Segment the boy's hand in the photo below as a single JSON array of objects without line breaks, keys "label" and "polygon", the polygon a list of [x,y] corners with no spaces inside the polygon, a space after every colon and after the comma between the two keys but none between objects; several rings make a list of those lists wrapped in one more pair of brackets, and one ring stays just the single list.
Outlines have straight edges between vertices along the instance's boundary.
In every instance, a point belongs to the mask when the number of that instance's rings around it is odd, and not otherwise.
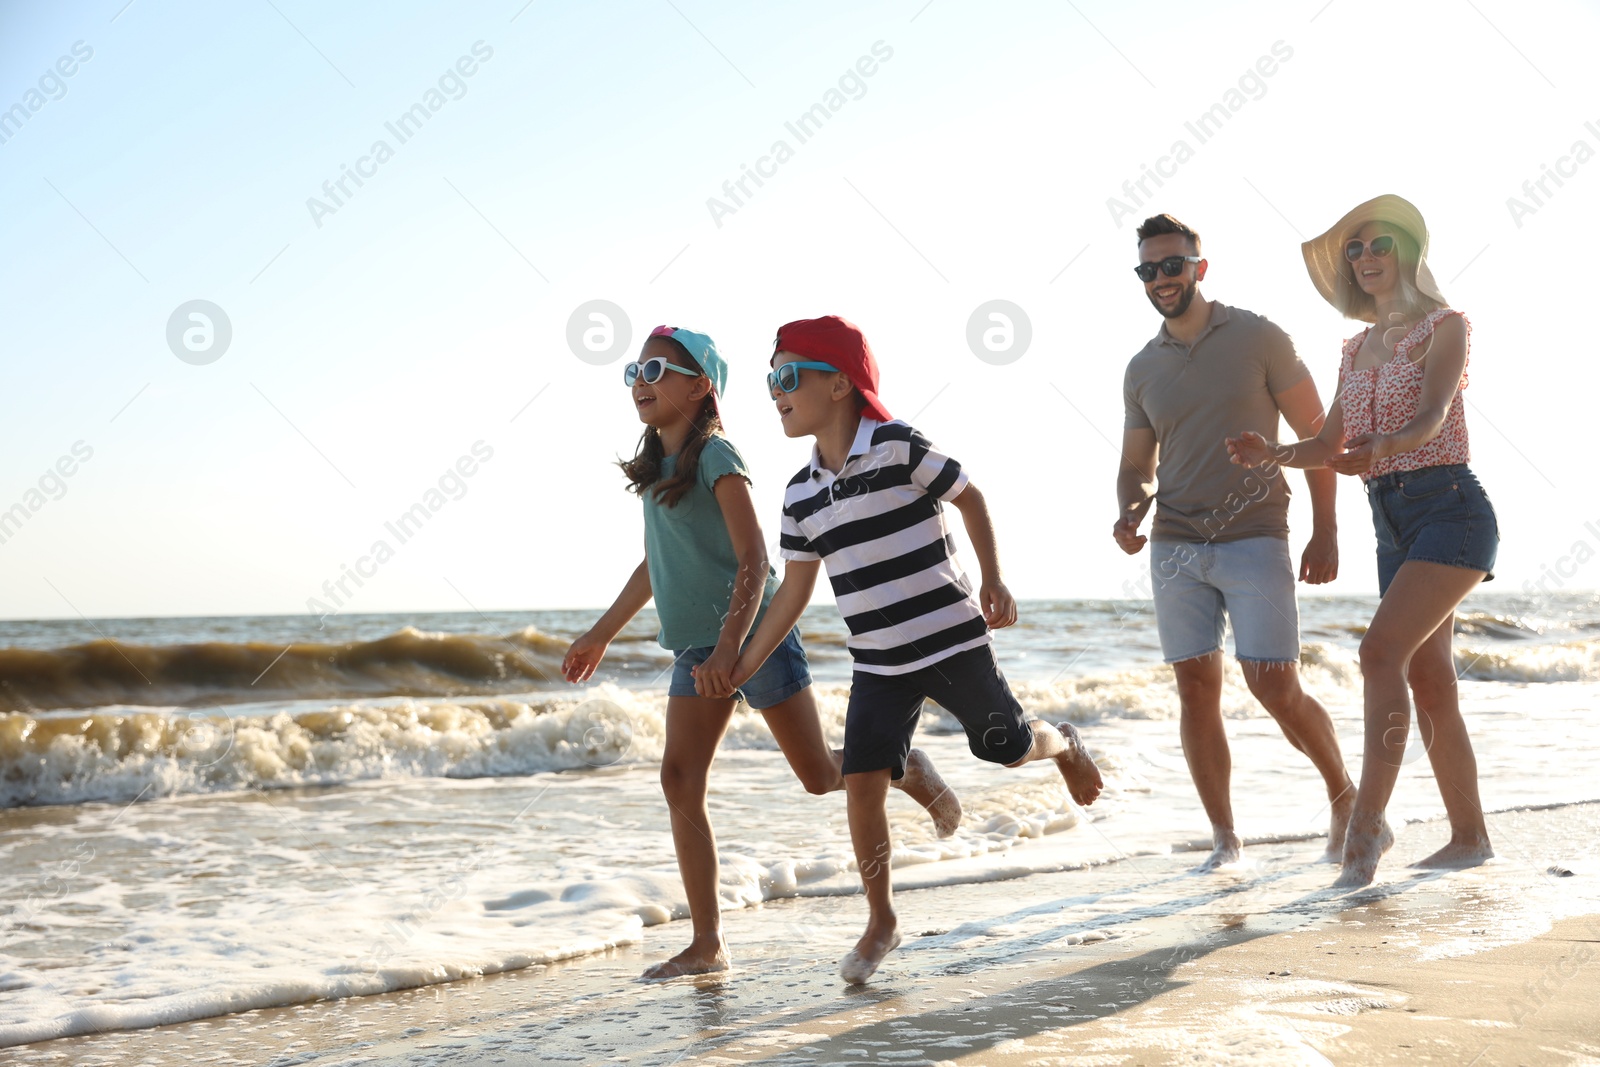
[{"label": "boy's hand", "polygon": [[593,675],[608,649],[609,641],[600,638],[592,630],[587,632],[574,641],[565,655],[561,665],[561,673],[569,683],[578,683],[586,681]]},{"label": "boy's hand", "polygon": [[691,670],[695,679],[697,694],[703,697],[724,698],[732,696],[736,687],[731,679],[739,658],[738,650],[718,645],[709,658]]},{"label": "boy's hand", "polygon": [[1005,584],[997,580],[984,582],[979,589],[979,604],[983,611],[986,624],[993,629],[1008,627],[1016,623],[1018,617],[1015,600]]}]

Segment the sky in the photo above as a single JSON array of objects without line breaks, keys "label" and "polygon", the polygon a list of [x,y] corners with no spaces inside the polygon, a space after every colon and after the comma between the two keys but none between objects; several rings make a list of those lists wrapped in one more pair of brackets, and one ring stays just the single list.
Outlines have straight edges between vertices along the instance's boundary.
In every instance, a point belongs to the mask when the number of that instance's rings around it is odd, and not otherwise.
[{"label": "sky", "polygon": [[[709,332],[730,361],[726,429],[753,469],[757,511],[774,542],[782,487],[810,447],[782,436],[762,382],[777,325],[837,313],[861,325],[881,362],[885,403],[962,462],[991,503],[1007,582],[1018,598],[1137,596],[1149,565],[1112,544],[1123,367],[1160,325],[1135,277],[1137,221],[1166,210],[1203,234],[1209,297],[1262,313],[1288,330],[1326,398],[1333,396],[1340,341],[1357,331],[1311,288],[1298,248],[1359,202],[1388,191],[1413,200],[1429,222],[1433,274],[1473,325],[1468,412],[1475,468],[1497,509],[1503,538],[1495,590],[1600,587],[1600,511],[1590,441],[1597,372],[1583,254],[1600,199],[1599,9],[1594,3],[1166,2],[721,4],[700,0],[327,5],[295,0],[0,5],[0,317],[5,322],[0,467],[0,617],[303,613],[337,593],[343,612],[603,607],[642,557],[642,516],[613,462],[633,452],[639,429],[620,371],[658,322]],[[1341,578],[1317,592],[1375,593],[1372,523],[1358,483],[1340,479]],[[1011,348],[992,352],[980,340],[992,300],[1013,309]],[[1304,490],[1290,510],[1295,555],[1310,529]],[[1203,141],[1188,127],[1219,103],[1227,116]]]}]

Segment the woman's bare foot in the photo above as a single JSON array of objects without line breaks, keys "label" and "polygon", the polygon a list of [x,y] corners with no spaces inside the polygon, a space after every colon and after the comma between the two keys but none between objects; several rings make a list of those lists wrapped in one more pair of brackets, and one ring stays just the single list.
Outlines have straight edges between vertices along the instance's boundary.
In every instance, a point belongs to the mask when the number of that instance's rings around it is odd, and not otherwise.
[{"label": "woman's bare foot", "polygon": [[962,808],[959,798],[948,786],[938,772],[929,756],[922,749],[912,748],[909,753],[903,778],[890,784],[903,791],[927,811],[934,824],[937,836],[942,839],[953,835],[961,823]]},{"label": "woman's bare foot", "polygon": [[1055,725],[1066,744],[1066,751],[1054,758],[1067,785],[1069,793],[1074,801],[1081,806],[1089,806],[1098,797],[1103,787],[1103,781],[1097,766],[1088,753],[1075,727],[1069,723],[1060,723]]},{"label": "woman's bare foot", "polygon": [[1334,884],[1336,888],[1346,889],[1366,886],[1374,880],[1379,859],[1394,845],[1395,836],[1382,814],[1353,813],[1349,821],[1342,863],[1342,873]]},{"label": "woman's bare foot", "polygon": [[843,980],[852,985],[860,985],[866,983],[876,971],[884,958],[902,943],[896,922],[892,920],[881,928],[869,922],[868,928],[853,950],[841,960],[840,973]]},{"label": "woman's bare foot", "polygon": [[1225,865],[1238,862],[1242,855],[1242,842],[1233,830],[1217,827],[1213,833],[1214,849],[1208,858],[1196,869],[1197,873],[1207,873],[1212,872]]},{"label": "woman's bare foot", "polygon": [[1474,839],[1460,840],[1452,839],[1448,844],[1431,855],[1410,865],[1414,868],[1433,869],[1464,869],[1482,864],[1495,854],[1486,836]]},{"label": "woman's bare foot", "polygon": [[1354,808],[1355,786],[1349,785],[1341,794],[1330,801],[1331,813],[1327,847],[1321,861],[1331,863],[1342,862],[1348,825]]},{"label": "woman's bare foot", "polygon": [[669,959],[648,967],[641,975],[641,981],[657,981],[692,975],[726,971],[730,969],[730,962],[725,944],[719,939],[713,943],[692,942],[689,948]]}]

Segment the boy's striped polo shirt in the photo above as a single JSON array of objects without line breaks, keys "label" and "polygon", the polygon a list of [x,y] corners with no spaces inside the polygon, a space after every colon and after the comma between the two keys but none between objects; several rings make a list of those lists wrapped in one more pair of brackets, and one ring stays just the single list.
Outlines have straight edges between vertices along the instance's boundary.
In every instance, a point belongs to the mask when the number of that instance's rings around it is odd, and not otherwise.
[{"label": "boy's striped polo shirt", "polygon": [[957,561],[941,502],[953,500],[969,485],[958,462],[936,450],[930,441],[903,421],[878,422],[863,416],[847,459],[837,476],[823,466],[814,446],[812,461],[787,484],[781,527],[780,556],[792,561],[824,560],[840,612],[851,634],[847,643],[859,671],[887,675],[908,673],[992,640],[970,582]]}]

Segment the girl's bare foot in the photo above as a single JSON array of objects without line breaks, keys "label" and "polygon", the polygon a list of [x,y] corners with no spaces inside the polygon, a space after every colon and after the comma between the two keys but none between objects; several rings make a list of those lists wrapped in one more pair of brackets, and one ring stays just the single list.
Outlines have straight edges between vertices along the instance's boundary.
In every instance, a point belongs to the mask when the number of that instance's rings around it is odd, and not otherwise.
[{"label": "girl's bare foot", "polygon": [[1233,830],[1219,827],[1214,830],[1214,850],[1207,859],[1196,869],[1198,873],[1209,873],[1225,865],[1238,862],[1242,855],[1242,842]]},{"label": "girl's bare foot", "polygon": [[1474,839],[1458,840],[1454,838],[1445,846],[1431,855],[1410,865],[1414,868],[1433,869],[1463,869],[1479,865],[1494,856],[1494,850],[1485,836]]},{"label": "girl's bare foot", "polygon": [[1394,845],[1394,834],[1381,813],[1356,813],[1349,819],[1343,856],[1343,869],[1335,884],[1336,888],[1358,888],[1368,885],[1374,880],[1379,859]]},{"label": "girl's bare foot", "polygon": [[929,756],[922,749],[912,748],[908,754],[904,777],[890,785],[902,790],[927,811],[934,824],[937,836],[942,839],[953,835],[961,822],[962,808],[959,798],[948,786],[938,772]]},{"label": "girl's bare foot", "polygon": [[1069,723],[1060,723],[1055,725],[1066,744],[1066,751],[1054,758],[1067,785],[1069,793],[1074,801],[1081,806],[1087,806],[1093,803],[1103,789],[1103,781],[1097,766],[1088,753],[1075,727]]},{"label": "girl's bare foot", "polygon": [[1341,794],[1330,801],[1331,813],[1327,847],[1321,862],[1333,863],[1342,861],[1348,824],[1354,808],[1355,788],[1352,783]]},{"label": "girl's bare foot", "polygon": [[876,971],[884,958],[901,944],[901,940],[896,923],[892,922],[888,926],[876,927],[870,923],[866,931],[853,950],[844,957],[840,966],[841,977],[849,984],[858,985],[866,983]]},{"label": "girl's bare foot", "polygon": [[641,981],[657,981],[692,975],[726,971],[730,969],[730,963],[725,944],[719,939],[715,943],[702,944],[698,941],[691,943],[690,947],[669,959],[648,967],[641,975]]}]

